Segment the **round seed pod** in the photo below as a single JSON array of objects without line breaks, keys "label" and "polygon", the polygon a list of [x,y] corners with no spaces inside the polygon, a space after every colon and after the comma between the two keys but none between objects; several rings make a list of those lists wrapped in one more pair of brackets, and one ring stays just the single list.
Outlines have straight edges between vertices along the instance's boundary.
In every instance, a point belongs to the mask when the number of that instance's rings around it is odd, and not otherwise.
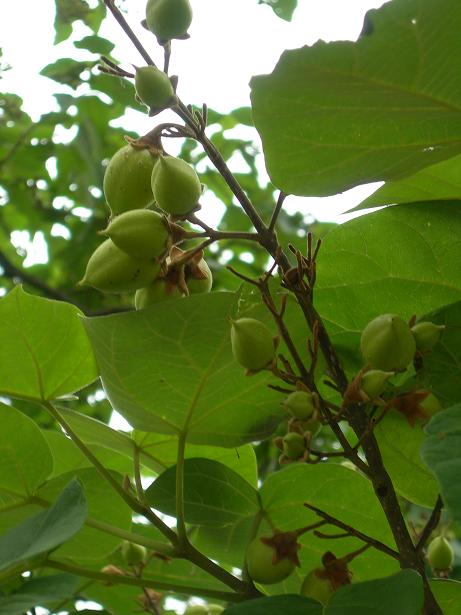
[{"label": "round seed pod", "polygon": [[161,156],[153,169],[151,181],[152,190],[156,203],[160,209],[174,216],[185,216],[192,212],[197,207],[198,201],[202,193],[202,187],[198,175],[192,167],[181,159],[170,156]]},{"label": "round seed pod", "polygon": [[453,566],[454,558],[454,552],[452,546],[446,538],[442,536],[437,536],[430,543],[427,550],[427,559],[432,570],[437,573],[449,572]]},{"label": "round seed pod", "polygon": [[151,175],[158,157],[153,155],[146,149],[138,149],[130,145],[126,145],[117,151],[110,161],[106,169],[103,182],[103,189],[107,203],[113,215],[117,215],[123,212],[135,209],[142,209],[154,201],[151,185]]},{"label": "round seed pod", "polygon": [[160,110],[169,107],[175,99],[175,93],[171,82],[168,76],[164,72],[153,66],[136,67],[135,82],[136,93],[139,99],[149,108]]},{"label": "round seed pod", "polygon": [[232,321],[231,336],[232,349],[234,357],[243,367],[253,371],[258,371],[269,365],[273,360],[275,355],[275,351],[272,334],[265,324],[253,318],[241,318],[235,321]]},{"label": "round seed pod", "polygon": [[289,394],[283,404],[284,409],[290,413],[294,417],[304,421],[310,419],[315,410],[315,400],[314,395],[310,392],[299,390]]},{"label": "round seed pod", "polygon": [[371,364],[372,368],[387,371],[404,371],[413,359],[416,351],[416,345],[415,340],[408,324],[400,317],[394,314],[383,314],[372,320],[365,328],[362,333],[361,340],[361,350],[363,355],[367,362]]},{"label": "round seed pod", "polygon": [[92,254],[87,265],[85,274],[79,285],[91,286],[103,292],[112,293],[121,293],[134,291],[147,285],[156,278],[160,270],[160,264],[152,260],[144,260],[133,258],[118,248],[111,239],[107,239]]},{"label": "round seed pod", "polygon": [[126,564],[130,565],[135,566],[145,563],[147,554],[146,548],[144,546],[133,543],[125,540],[122,544],[121,549],[121,553],[124,560]]},{"label": "round seed pod", "polygon": [[300,591],[301,595],[312,598],[324,605],[328,602],[334,590],[330,580],[322,577],[318,575],[323,571],[320,567],[309,572],[304,579]]},{"label": "round seed pod", "polygon": [[432,349],[439,341],[445,326],[443,325],[435,325],[434,323],[426,321],[428,322],[420,322],[414,325],[411,329],[415,339],[417,349],[423,352],[432,350]]},{"label": "round seed pod", "polygon": [[369,370],[363,374],[360,387],[365,394],[371,399],[375,399],[382,394],[386,386],[387,382],[394,374],[394,372],[389,372],[381,370]]},{"label": "round seed pod", "polygon": [[272,584],[280,582],[286,578],[294,571],[295,565],[290,559],[284,558],[274,564],[274,559],[276,556],[276,549],[262,542],[260,538],[255,538],[249,544],[246,551],[246,563],[248,572],[253,581],[264,584]]},{"label": "round seed pod", "polygon": [[188,268],[186,264],[186,283],[190,294],[206,293],[211,290],[213,278],[212,277],[212,273],[206,261],[202,258],[198,263],[194,263],[193,271],[188,276],[187,271]]},{"label": "round seed pod", "polygon": [[283,446],[283,454],[289,459],[293,461],[297,460],[301,458],[305,452],[306,448],[306,444],[305,439],[302,435],[296,432],[289,432],[282,438]]},{"label": "round seed pod", "polygon": [[136,310],[141,310],[160,302],[183,296],[182,292],[177,285],[173,285],[164,279],[162,278],[158,278],[148,286],[137,290],[135,296],[135,306]]},{"label": "round seed pod", "polygon": [[180,38],[187,38],[187,31],[192,21],[192,9],[189,0],[148,0],[146,8],[146,20],[148,28],[155,34],[161,44],[173,39]]}]

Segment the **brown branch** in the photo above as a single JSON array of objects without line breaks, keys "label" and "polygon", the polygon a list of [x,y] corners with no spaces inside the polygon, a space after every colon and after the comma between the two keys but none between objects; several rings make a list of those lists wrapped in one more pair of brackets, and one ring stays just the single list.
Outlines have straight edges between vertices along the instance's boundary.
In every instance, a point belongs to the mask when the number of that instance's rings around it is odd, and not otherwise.
[{"label": "brown branch", "polygon": [[282,207],[285,200],[288,195],[280,191],[275,208],[274,209],[268,228],[269,231],[272,232],[274,231],[277,220]]},{"label": "brown branch", "polygon": [[379,550],[396,559],[399,559],[399,553],[386,545],[380,541],[373,538],[363,533],[349,525],[333,517],[327,513],[308,503],[304,503],[304,506],[314,512],[319,516],[332,525],[338,527],[348,533],[349,535],[357,538],[378,550]]},{"label": "brown branch", "polygon": [[440,520],[442,510],[443,506],[443,502],[441,496],[439,495],[436,501],[434,508],[431,513],[430,517],[423,530],[420,536],[415,549],[419,552],[421,552],[425,546],[431,534],[437,526]]}]

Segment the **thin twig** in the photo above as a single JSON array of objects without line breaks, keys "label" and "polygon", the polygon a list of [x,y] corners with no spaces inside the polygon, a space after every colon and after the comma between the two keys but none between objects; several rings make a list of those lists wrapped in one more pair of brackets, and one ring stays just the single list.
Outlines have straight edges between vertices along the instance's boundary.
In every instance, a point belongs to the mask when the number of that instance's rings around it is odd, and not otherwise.
[{"label": "thin twig", "polygon": [[321,517],[329,523],[346,531],[349,535],[357,538],[392,557],[398,560],[399,558],[399,553],[381,542],[363,533],[349,525],[339,520],[318,508],[308,503],[304,503],[305,507],[311,510]]},{"label": "thin twig", "polygon": [[280,191],[275,208],[274,209],[268,228],[268,229],[271,233],[274,230],[277,220],[285,199],[286,199],[287,195],[281,191]]},{"label": "thin twig", "polygon": [[416,545],[416,551],[421,552],[425,546],[431,534],[437,526],[440,520],[441,514],[443,507],[443,502],[440,494],[437,498],[434,508],[431,513],[430,517],[425,526],[422,532]]}]

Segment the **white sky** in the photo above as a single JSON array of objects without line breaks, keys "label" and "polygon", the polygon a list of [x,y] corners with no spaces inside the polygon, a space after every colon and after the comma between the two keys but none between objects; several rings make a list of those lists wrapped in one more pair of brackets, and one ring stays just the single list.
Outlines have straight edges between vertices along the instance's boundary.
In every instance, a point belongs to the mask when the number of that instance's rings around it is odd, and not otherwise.
[{"label": "white sky", "polygon": [[[249,105],[249,80],[253,75],[271,72],[283,50],[312,44],[317,40],[356,39],[361,29],[365,12],[382,4],[384,0],[300,0],[292,22],[288,23],[278,18],[268,6],[258,5],[257,0],[191,0],[195,17],[190,29],[191,39],[187,41],[174,41],[171,72],[180,76],[178,91],[184,102],[200,105],[204,101],[211,108],[224,112],[240,106]],[[0,85],[1,91],[14,91],[24,98],[26,111],[36,119],[43,113],[54,107],[53,92],[73,92],[69,89],[37,74],[43,67],[61,57],[89,59],[88,53],[75,48],[69,40],[53,47],[54,0],[0,0],[0,45],[3,49],[4,61],[12,65],[12,70],[5,73]],[[344,221],[350,217],[337,215],[357,204],[376,188],[376,184],[356,188],[344,194],[326,198],[307,198],[289,197],[285,204],[290,210],[299,209],[308,216],[323,220]],[[110,16],[103,24],[99,34],[117,44],[113,54],[126,65],[143,63],[116,22]],[[155,59],[161,62],[161,52],[154,39],[138,24],[144,16],[145,0],[126,0],[129,21]],[[152,127],[152,120],[145,115],[132,111],[120,123],[128,129],[144,133]],[[71,40],[76,40],[91,33],[83,24],[77,23]],[[216,203],[211,203],[204,214],[210,216],[209,222],[213,224],[213,207],[217,215]],[[234,170],[243,170],[236,159]],[[88,0],[93,6],[98,0]],[[258,141],[257,134],[252,132],[252,136]]]}]

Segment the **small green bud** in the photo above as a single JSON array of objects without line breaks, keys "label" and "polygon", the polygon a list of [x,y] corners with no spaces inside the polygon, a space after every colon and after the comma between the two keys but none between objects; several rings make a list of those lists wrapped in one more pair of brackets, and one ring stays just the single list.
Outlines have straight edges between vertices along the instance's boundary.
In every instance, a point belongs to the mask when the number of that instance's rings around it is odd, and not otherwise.
[{"label": "small green bud", "polygon": [[416,344],[412,333],[408,324],[400,317],[394,314],[385,314],[379,316],[368,323],[362,333],[361,340],[361,351],[366,360],[371,364],[372,368],[387,371],[404,371],[413,359],[416,351]]},{"label": "small green bud", "polygon": [[275,352],[273,337],[270,331],[265,324],[253,318],[241,318],[235,321],[232,321],[231,336],[232,349],[234,357],[241,365],[249,370],[258,371],[268,366],[274,360]]},{"label": "small green bud", "polygon": [[431,322],[419,322],[412,327],[411,330],[415,339],[417,349],[423,352],[431,350],[439,341],[443,330],[445,329],[445,325],[436,325]]},{"label": "small green bud", "polygon": [[201,258],[198,263],[193,263],[186,265],[186,283],[190,294],[194,294],[210,292],[213,280],[212,273],[205,259]]},{"label": "small green bud", "polygon": [[182,160],[171,156],[161,156],[153,169],[151,181],[152,190],[157,206],[165,212],[174,216],[185,216],[192,212],[197,206],[200,197],[202,193],[202,186],[198,176],[193,167]]},{"label": "small green bud", "polygon": [[109,225],[102,233],[110,238],[117,247],[133,257],[146,260],[158,258],[164,256],[171,244],[171,237],[168,223],[165,217],[160,214],[150,210],[145,209],[143,210],[135,210],[122,213],[111,221]]},{"label": "small green bud", "polygon": [[283,404],[284,409],[290,413],[294,417],[304,421],[312,417],[315,410],[315,396],[310,392],[298,390],[290,394],[286,399]]},{"label": "small green bud", "polygon": [[148,0],[146,8],[146,20],[148,28],[155,34],[161,44],[173,39],[180,38],[187,38],[187,31],[192,21],[192,9],[189,0]]},{"label": "small green bud", "polygon": [[434,573],[438,573],[449,572],[453,566],[454,558],[454,552],[452,546],[444,536],[437,536],[430,543],[427,550],[427,559],[431,568]]},{"label": "small green bud", "polygon": [[147,554],[146,550],[144,546],[133,543],[129,541],[123,541],[121,548],[122,557],[126,564],[136,566],[140,565],[145,563]]},{"label": "small green bud", "polygon": [[371,399],[375,399],[381,395],[385,388],[388,380],[394,375],[394,372],[390,372],[379,370],[369,370],[363,374],[360,387],[363,392]]},{"label": "small green bud", "polygon": [[153,155],[146,149],[139,149],[127,144],[117,151],[111,159],[106,169],[103,184],[103,189],[107,203],[113,215],[117,215],[129,210],[142,209],[154,201],[151,185],[151,175],[158,157]]},{"label": "small green bud", "polygon": [[274,564],[277,555],[275,549],[269,545],[265,544],[260,538],[255,538],[249,544],[246,551],[246,563],[248,572],[253,581],[264,584],[272,584],[280,582],[289,576],[295,570],[295,565],[289,558],[284,558]]},{"label": "small green bud", "polygon": [[149,109],[160,110],[164,109],[172,105],[175,100],[175,95],[173,87],[169,78],[164,72],[153,66],[145,66],[143,67],[136,67],[135,82],[136,93],[138,97]]},{"label": "small green bud", "polygon": [[300,459],[304,454],[306,450],[306,444],[304,436],[296,432],[289,432],[282,438],[283,446],[283,453],[285,457],[293,461]]},{"label": "small green bud", "polygon": [[300,592],[303,596],[312,598],[324,605],[327,604],[334,591],[331,581],[327,578],[323,578],[319,576],[323,569],[319,568],[313,570],[307,574],[302,584]]},{"label": "small green bud", "polygon": [[144,260],[133,258],[118,248],[110,239],[106,239],[93,253],[90,258],[83,278],[78,284],[91,286],[103,292],[114,293],[130,292],[146,286],[155,279],[160,270],[160,264],[152,260]]}]

